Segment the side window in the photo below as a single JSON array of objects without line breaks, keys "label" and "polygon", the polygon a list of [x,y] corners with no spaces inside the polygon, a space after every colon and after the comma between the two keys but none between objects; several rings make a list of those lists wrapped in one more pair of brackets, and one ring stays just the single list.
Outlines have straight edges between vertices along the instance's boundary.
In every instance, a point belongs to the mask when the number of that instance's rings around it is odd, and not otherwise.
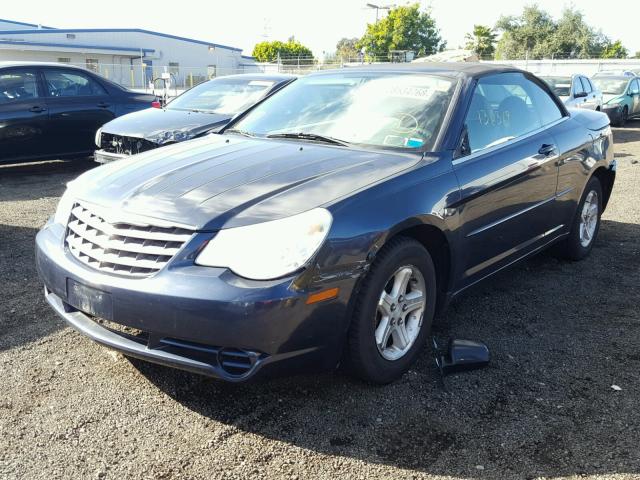
[{"label": "side window", "polygon": [[579,77],[575,77],[577,78],[574,78],[573,87],[573,96],[575,97],[579,97],[579,95],[585,93],[585,91],[583,87]]},{"label": "side window", "polygon": [[475,88],[465,122],[466,132],[465,147],[466,153],[471,153],[523,136],[548,124],[563,117],[562,112],[547,92],[520,73],[505,73],[483,77],[479,80]]},{"label": "side window", "polygon": [[588,79],[584,77],[580,77],[581,82],[583,87],[583,89],[587,94],[591,93],[593,89],[592,88],[590,83]]},{"label": "side window", "polygon": [[640,84],[637,79],[634,79],[631,84],[630,89],[629,87],[629,92],[632,93],[636,94],[640,93]]},{"label": "side window", "polygon": [[48,69],[44,71],[47,93],[49,96],[56,97],[95,96],[106,95],[107,93],[102,86],[88,76],[80,72],[66,70]]},{"label": "side window", "polygon": [[10,103],[9,102],[33,99],[38,98],[37,75],[35,71],[15,70],[5,71],[0,72],[0,104]]}]

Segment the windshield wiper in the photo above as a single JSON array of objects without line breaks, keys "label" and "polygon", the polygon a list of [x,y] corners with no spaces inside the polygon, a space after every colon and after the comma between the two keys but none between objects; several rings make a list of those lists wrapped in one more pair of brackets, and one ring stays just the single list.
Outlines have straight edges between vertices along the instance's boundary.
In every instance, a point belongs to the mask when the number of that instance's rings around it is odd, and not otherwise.
[{"label": "windshield wiper", "polygon": [[245,130],[237,129],[235,129],[231,128],[233,129],[228,129],[223,132],[224,133],[233,133],[244,136],[252,138],[256,138],[254,134]]},{"label": "windshield wiper", "polygon": [[350,146],[347,142],[332,137],[326,136],[321,135],[313,133],[305,133],[301,132],[295,133],[280,133],[272,134],[265,136],[268,138],[287,138],[305,140],[315,141],[322,142],[335,145],[346,146]]}]

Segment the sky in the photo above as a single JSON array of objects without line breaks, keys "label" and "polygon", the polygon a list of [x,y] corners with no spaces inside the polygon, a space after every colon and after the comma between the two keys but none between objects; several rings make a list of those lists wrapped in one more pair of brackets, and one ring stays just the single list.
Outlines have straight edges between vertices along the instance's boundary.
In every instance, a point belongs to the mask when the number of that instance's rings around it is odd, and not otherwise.
[{"label": "sky", "polygon": [[[40,0],[28,0],[24,2],[13,2],[11,8],[0,13],[2,18],[62,28],[143,28],[242,48],[245,55],[250,55],[255,43],[265,40],[285,40],[292,35],[313,51],[316,58],[335,51],[336,42],[343,37],[360,37],[364,32],[367,24],[375,21],[375,11],[364,7],[368,0],[323,0],[318,2],[273,0],[250,1],[246,0],[194,0],[183,2],[184,8],[179,8],[180,2],[158,1],[154,2],[111,0],[101,5],[97,2],[84,0],[60,0],[56,2]],[[474,24],[494,25],[499,15],[520,14],[524,6],[534,2],[526,0],[422,0],[421,6],[430,7],[449,49],[463,46],[465,33],[471,31]],[[587,22],[615,40],[619,38],[631,53],[640,51],[640,0],[583,0],[571,3],[560,0],[537,0],[537,4],[555,17],[559,16],[565,6],[574,5],[584,13]],[[384,6],[394,2],[398,5],[409,3],[403,0],[391,0],[377,3]]]}]

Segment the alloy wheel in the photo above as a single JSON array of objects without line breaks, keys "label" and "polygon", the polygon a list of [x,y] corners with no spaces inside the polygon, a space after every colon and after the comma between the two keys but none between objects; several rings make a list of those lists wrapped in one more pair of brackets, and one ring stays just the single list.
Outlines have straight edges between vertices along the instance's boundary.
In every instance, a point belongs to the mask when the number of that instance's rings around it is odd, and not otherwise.
[{"label": "alloy wheel", "polygon": [[599,215],[599,206],[598,195],[595,190],[591,190],[586,197],[582,208],[579,227],[580,242],[583,247],[588,247],[593,240],[597,226]]},{"label": "alloy wheel", "polygon": [[419,334],[421,329],[426,302],[426,294],[425,281],[421,272],[413,264],[399,267],[389,279],[380,295],[376,311],[376,319],[375,340],[379,353],[387,360],[393,361],[402,358],[411,348]]}]

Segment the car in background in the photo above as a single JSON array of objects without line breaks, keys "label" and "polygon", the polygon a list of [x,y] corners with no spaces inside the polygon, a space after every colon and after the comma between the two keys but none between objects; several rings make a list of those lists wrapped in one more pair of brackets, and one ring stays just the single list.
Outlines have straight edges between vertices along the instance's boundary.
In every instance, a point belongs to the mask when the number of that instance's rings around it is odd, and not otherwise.
[{"label": "car in background", "polygon": [[551,88],[554,92],[563,102],[569,108],[585,108],[599,111],[602,109],[603,97],[601,92],[595,87],[590,79],[583,75],[576,74],[572,76],[540,76]]},{"label": "car in background", "polygon": [[595,74],[594,73],[594,77],[600,77],[619,76],[632,77],[637,76],[636,72],[632,70],[626,70],[620,69],[622,70],[610,70],[600,71]]},{"label": "car in background", "polygon": [[116,117],[149,107],[155,99],[154,96],[133,92],[90,71],[65,64],[28,62],[0,62],[0,158],[0,162],[24,161],[46,158],[61,158],[87,156],[93,153],[96,129]]},{"label": "car in background", "polygon": [[481,280],[555,243],[565,257],[579,261],[591,252],[615,180],[612,135],[606,115],[583,109],[567,109],[545,83],[530,73],[507,66],[456,62],[449,63],[376,65],[310,73],[236,117],[222,132],[143,153],[133,161],[115,162],[90,170],[68,184],[55,214],[36,236],[36,262],[47,300],[58,315],[91,339],[131,356],[236,382],[267,375],[346,366],[363,380],[385,384],[398,378],[415,363],[429,337],[433,316],[453,298]]},{"label": "car in background", "polygon": [[594,84],[603,92],[603,98],[604,102],[602,111],[608,115],[613,126],[623,127],[626,123],[628,119],[640,117],[640,77],[618,76],[600,76],[593,79]]},{"label": "car in background", "polygon": [[296,79],[294,75],[278,74],[240,74],[216,78],[193,87],[169,102],[163,108],[150,108],[118,118],[104,125],[96,134],[96,145],[99,149],[94,154],[95,162],[106,163],[174,143],[180,142],[215,132],[228,123],[233,117]]}]

